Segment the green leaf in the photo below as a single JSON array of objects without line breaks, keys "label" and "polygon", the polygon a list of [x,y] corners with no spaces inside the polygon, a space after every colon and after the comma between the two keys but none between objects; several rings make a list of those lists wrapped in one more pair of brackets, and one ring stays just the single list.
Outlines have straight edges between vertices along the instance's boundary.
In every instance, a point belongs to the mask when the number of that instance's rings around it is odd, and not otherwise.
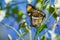
[{"label": "green leaf", "polygon": [[41,35],[43,36],[38,37],[38,40],[46,40],[45,34]]},{"label": "green leaf", "polygon": [[29,27],[25,28],[27,27],[24,27],[24,33],[21,35],[24,36],[28,33],[29,33],[30,29]]},{"label": "green leaf", "polygon": [[43,29],[48,27],[47,26],[46,24],[42,24],[37,28],[36,35],[40,33],[40,31],[41,33]]},{"label": "green leaf", "polygon": [[0,10],[2,10],[1,4],[0,6]]},{"label": "green leaf", "polygon": [[44,6],[44,1],[42,0],[37,0],[35,7],[40,10],[42,10]]},{"label": "green leaf", "polygon": [[9,10],[6,11],[6,16],[4,16],[8,18],[10,15]]},{"label": "green leaf", "polygon": [[46,4],[45,10],[48,10],[49,6],[50,8],[50,3],[48,1],[48,4]]},{"label": "green leaf", "polygon": [[[54,7],[49,7],[48,11],[50,12],[50,14],[53,14],[52,16],[55,18],[57,17],[56,11],[56,12]],[[55,13],[53,14],[53,12]],[[55,12],[54,11],[55,11]]]},{"label": "green leaf", "polygon": [[26,27],[25,23],[26,25],[26,22],[24,22],[19,25],[19,29],[25,28]]},{"label": "green leaf", "polygon": [[[7,4],[6,9],[7,9],[6,16],[7,17],[11,16],[15,17],[15,13],[16,14],[18,15],[19,11],[20,11],[16,5],[15,4],[9,5],[11,4]],[[13,8],[11,7],[16,6]]]},{"label": "green leaf", "polygon": [[[6,9],[7,7],[6,17],[13,16],[15,18],[16,18],[17,23],[18,22],[21,21],[23,14],[24,13],[20,10],[19,10],[17,6],[15,8],[11,8],[10,4],[9,6],[8,4],[7,6]],[[17,17],[15,17],[15,14],[17,14]],[[11,10],[11,15],[10,13]]]},{"label": "green leaf", "polygon": [[6,16],[4,16],[8,18],[10,15],[9,10],[10,12],[11,6],[9,5],[6,6],[7,11],[6,12]]},{"label": "green leaf", "polygon": [[7,4],[6,9],[10,9],[11,7],[12,6],[8,5]]},{"label": "green leaf", "polygon": [[25,32],[29,32],[30,28],[28,26],[26,29],[25,27]]},{"label": "green leaf", "polygon": [[18,18],[16,19],[17,21],[18,22],[22,20],[22,16],[25,14],[21,11],[19,11],[18,14]]},{"label": "green leaf", "polygon": [[30,28],[28,27],[26,28],[25,26],[25,30],[23,36],[27,34],[28,32],[29,34]]},{"label": "green leaf", "polygon": [[37,29],[34,39],[35,39],[38,34],[42,32],[46,27],[47,29],[47,25],[45,24],[41,24]]},{"label": "green leaf", "polygon": [[13,14],[16,13],[18,14],[19,11],[17,7],[15,8],[13,8],[12,11]]},{"label": "green leaf", "polygon": [[43,0],[37,0],[37,2],[35,3],[41,2],[41,4]]},{"label": "green leaf", "polygon": [[6,9],[10,9],[14,6],[17,6],[17,4],[13,4],[11,5],[8,3],[6,7]]},{"label": "green leaf", "polygon": [[45,40],[45,35],[42,35],[40,39],[43,40]]}]

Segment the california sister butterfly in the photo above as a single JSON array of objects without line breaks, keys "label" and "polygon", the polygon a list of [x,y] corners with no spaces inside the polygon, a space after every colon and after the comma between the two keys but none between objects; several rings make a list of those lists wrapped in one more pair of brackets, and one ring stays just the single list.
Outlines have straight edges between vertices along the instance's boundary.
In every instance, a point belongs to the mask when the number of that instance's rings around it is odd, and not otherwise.
[{"label": "california sister butterfly", "polygon": [[31,25],[35,27],[38,26],[39,23],[42,23],[43,19],[47,16],[44,14],[44,12],[38,10],[33,7],[32,5],[28,4],[27,7],[28,16],[29,16],[31,21]]}]

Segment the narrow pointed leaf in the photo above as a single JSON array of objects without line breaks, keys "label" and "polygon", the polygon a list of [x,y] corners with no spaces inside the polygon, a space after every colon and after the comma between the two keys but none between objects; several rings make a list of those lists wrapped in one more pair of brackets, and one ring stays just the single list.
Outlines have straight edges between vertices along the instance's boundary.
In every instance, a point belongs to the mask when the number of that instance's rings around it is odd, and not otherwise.
[{"label": "narrow pointed leaf", "polygon": [[25,28],[26,27],[25,23],[26,25],[26,22],[24,22],[19,25],[19,29]]},{"label": "narrow pointed leaf", "polygon": [[36,36],[40,33],[46,28],[47,28],[47,25],[45,24],[40,25],[37,29],[35,36],[36,34]]},{"label": "narrow pointed leaf", "polygon": [[23,12],[21,11],[19,11],[18,14],[17,22],[21,21],[22,20]]},{"label": "narrow pointed leaf", "polygon": [[[54,13],[52,16],[55,18],[57,17],[57,15],[54,7],[49,7],[48,11],[50,12],[51,15],[54,12]],[[55,12],[54,11],[55,11]]]}]

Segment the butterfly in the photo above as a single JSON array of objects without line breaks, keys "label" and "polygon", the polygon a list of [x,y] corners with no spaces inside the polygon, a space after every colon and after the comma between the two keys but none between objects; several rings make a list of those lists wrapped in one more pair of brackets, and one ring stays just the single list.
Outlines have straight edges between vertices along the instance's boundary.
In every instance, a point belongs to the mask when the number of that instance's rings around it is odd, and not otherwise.
[{"label": "butterfly", "polygon": [[38,26],[39,23],[43,23],[42,22],[46,15],[45,14],[45,13],[40,10],[35,9],[35,7],[30,4],[27,5],[27,10],[28,16],[29,16],[31,21],[31,25],[35,27]]}]

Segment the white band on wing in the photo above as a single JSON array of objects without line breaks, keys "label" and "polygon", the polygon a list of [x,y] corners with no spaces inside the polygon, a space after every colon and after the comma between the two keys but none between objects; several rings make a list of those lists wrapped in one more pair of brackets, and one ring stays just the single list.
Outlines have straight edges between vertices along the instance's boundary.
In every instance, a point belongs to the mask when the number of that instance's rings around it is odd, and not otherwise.
[{"label": "white band on wing", "polygon": [[37,17],[33,17],[32,15],[32,19],[40,19]]}]

